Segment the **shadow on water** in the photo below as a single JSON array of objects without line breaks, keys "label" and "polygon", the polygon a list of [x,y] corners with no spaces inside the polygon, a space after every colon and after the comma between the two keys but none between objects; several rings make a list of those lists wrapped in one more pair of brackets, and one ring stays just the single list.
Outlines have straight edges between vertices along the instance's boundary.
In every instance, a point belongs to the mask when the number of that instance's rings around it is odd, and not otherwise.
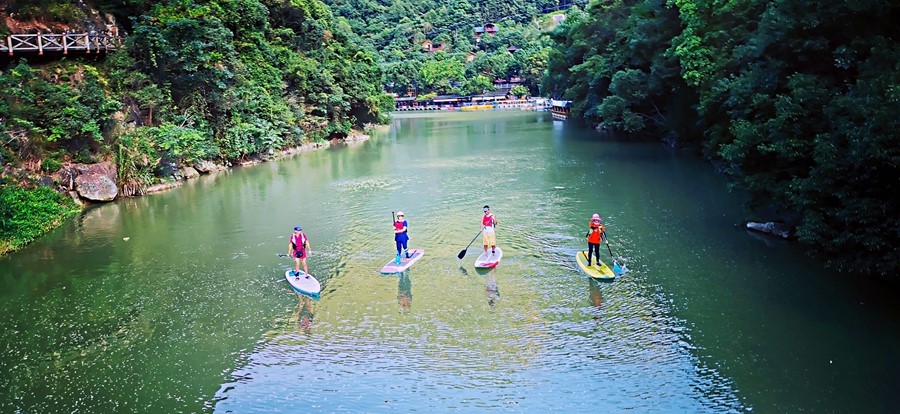
[{"label": "shadow on water", "polygon": [[[598,281],[592,278],[588,277],[588,286],[589,298],[591,305],[599,311],[603,310],[602,309],[602,304],[603,300],[602,295]],[[600,314],[594,316],[594,319],[600,319]]]},{"label": "shadow on water", "polygon": [[412,284],[410,276],[410,268],[399,274],[398,287],[398,291],[397,298],[400,306],[399,313],[409,312],[411,307],[412,295]]},{"label": "shadow on water", "polygon": [[500,295],[499,288],[496,277],[495,273],[491,271],[486,275],[485,282],[485,287],[487,298],[487,302],[490,307],[494,307],[500,299]]},{"label": "shadow on water", "polygon": [[318,301],[317,297],[304,294],[297,294],[298,300],[298,304],[293,314],[290,319],[290,325],[296,324],[297,328],[304,334],[310,334],[312,330],[316,307]]},{"label": "shadow on water", "polygon": [[482,276],[485,276],[491,273],[494,269],[492,268],[475,268],[476,273]]}]

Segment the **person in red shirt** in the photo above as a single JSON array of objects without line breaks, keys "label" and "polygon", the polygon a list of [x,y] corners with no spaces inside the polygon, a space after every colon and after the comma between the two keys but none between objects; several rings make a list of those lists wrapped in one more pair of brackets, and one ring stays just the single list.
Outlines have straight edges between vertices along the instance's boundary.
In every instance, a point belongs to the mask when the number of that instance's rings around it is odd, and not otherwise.
[{"label": "person in red shirt", "polygon": [[597,264],[600,264],[600,243],[606,240],[606,236],[605,227],[602,223],[602,218],[597,214],[593,214],[593,215],[589,222],[589,231],[587,235],[587,240],[589,249],[588,252],[588,266],[591,266],[592,256],[596,258]]},{"label": "person in red shirt", "polygon": [[288,251],[289,256],[295,258],[295,268],[294,275],[299,277],[299,270],[300,264],[302,261],[304,272],[308,275],[308,268],[306,259],[310,248],[308,237],[303,232],[301,226],[296,226],[290,240]]},{"label": "person in red shirt", "polygon": [[408,223],[405,219],[404,213],[402,211],[397,213],[396,218],[394,221],[393,225],[395,237],[395,241],[397,253],[395,259],[396,263],[400,264],[402,259],[401,254],[405,252],[406,259],[410,259],[410,254],[408,248]]}]

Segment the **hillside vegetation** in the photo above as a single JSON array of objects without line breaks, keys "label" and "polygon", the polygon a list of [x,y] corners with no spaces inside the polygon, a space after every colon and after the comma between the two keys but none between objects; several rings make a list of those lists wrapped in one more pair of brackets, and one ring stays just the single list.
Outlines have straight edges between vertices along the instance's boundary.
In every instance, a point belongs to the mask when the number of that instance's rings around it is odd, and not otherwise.
[{"label": "hillside vegetation", "polygon": [[[546,67],[550,41],[544,34],[556,24],[548,15],[563,13],[569,7],[586,4],[587,0],[565,1],[550,0],[514,1],[460,0],[449,1],[435,0],[409,1],[341,0],[326,0],[336,15],[345,18],[364,40],[378,50],[383,63],[384,81],[387,88],[399,94],[478,94],[494,89],[494,80],[519,78],[522,89],[517,94],[540,94],[539,86]],[[494,32],[478,32],[489,25],[494,27]],[[427,42],[434,46],[430,49],[422,47]]]},{"label": "hillside vegetation", "polygon": [[755,206],[778,212],[797,227],[798,238],[811,246],[835,268],[896,277],[900,272],[900,204],[896,195],[900,178],[900,48],[899,5],[895,2],[861,1],[777,1],[618,0],[593,2],[586,10],[571,10],[564,24],[552,33],[554,44],[543,89],[573,100],[573,114],[610,130],[666,137],[670,141],[696,145],[740,187],[751,194]]},{"label": "hillside vegetation", "polygon": [[[7,165],[0,179],[1,185],[34,189],[39,178],[73,162],[88,163],[109,159],[118,167],[118,183],[127,195],[167,179],[172,167],[208,160],[228,164],[256,157],[263,158],[278,150],[307,142],[344,137],[354,128],[385,121],[394,103],[383,91],[377,53],[356,38],[348,23],[333,16],[329,8],[319,0],[172,0],[168,1],[102,0],[82,7],[73,2],[41,0],[16,1],[4,6],[5,21],[41,28],[95,30],[97,17],[106,15],[108,21],[118,21],[128,38],[123,48],[102,61],[75,57],[59,60],[12,61],[0,70],[0,163]],[[0,216],[0,234],[18,234],[24,228],[22,221]],[[25,210],[29,197],[2,197],[2,211]]]},{"label": "hillside vegetation", "polygon": [[[165,177],[165,167],[211,159],[226,163],[256,158],[299,143],[342,136],[369,123],[383,122],[393,104],[385,91],[399,95],[474,94],[492,90],[497,80],[519,78],[522,86],[513,92],[572,100],[572,117],[634,139],[661,139],[671,145],[697,148],[749,196],[761,219],[780,219],[795,227],[798,238],[834,268],[893,277],[900,273],[900,210],[897,199],[900,156],[900,124],[900,48],[897,3],[874,1],[803,2],[680,0],[526,1],[444,0],[98,0],[92,5],[56,0],[10,1],[4,12],[54,25],[115,20],[129,36],[125,48],[102,61],[72,60],[45,65],[11,64],[0,71],[0,161],[8,166],[1,179],[28,187],[28,174],[50,173],[67,163],[115,160],[123,189],[140,189]],[[0,231],[8,231],[11,220],[0,218]]]}]

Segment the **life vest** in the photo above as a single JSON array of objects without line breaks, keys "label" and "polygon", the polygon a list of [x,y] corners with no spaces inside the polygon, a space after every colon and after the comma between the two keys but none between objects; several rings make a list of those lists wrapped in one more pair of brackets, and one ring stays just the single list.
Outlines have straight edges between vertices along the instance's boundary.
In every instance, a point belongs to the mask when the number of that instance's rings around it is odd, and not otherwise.
[{"label": "life vest", "polygon": [[291,243],[293,250],[297,251],[305,248],[306,243],[308,239],[306,235],[302,233],[297,234],[293,234],[291,237]]},{"label": "life vest", "polygon": [[492,214],[486,214],[488,215],[484,215],[482,219],[482,223],[483,227],[493,227],[494,225],[494,215]]},{"label": "life vest", "polygon": [[397,234],[406,234],[408,231],[408,225],[406,221],[405,220],[403,221],[396,221],[394,222],[394,226],[396,230],[400,230],[404,228],[405,227],[407,227],[407,229],[400,233],[394,233]]},{"label": "life vest", "polygon": [[[605,226],[601,223],[589,222],[590,231],[588,235],[588,242],[590,243],[599,244],[602,239],[602,235],[605,231]],[[594,230],[597,229],[597,231]]]}]

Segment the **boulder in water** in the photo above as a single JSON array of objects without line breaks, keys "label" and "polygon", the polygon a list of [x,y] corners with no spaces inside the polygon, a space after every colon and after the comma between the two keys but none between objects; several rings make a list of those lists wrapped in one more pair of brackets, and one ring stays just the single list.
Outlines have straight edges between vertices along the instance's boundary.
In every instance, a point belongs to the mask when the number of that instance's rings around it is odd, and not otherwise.
[{"label": "boulder in water", "polygon": [[746,222],[745,227],[748,229],[776,236],[785,239],[789,239],[794,235],[791,227],[783,223],[775,222],[751,222]]},{"label": "boulder in water", "polygon": [[185,180],[190,179],[196,178],[200,176],[200,174],[195,168],[188,166],[184,166],[186,167],[182,167],[181,172]]}]

